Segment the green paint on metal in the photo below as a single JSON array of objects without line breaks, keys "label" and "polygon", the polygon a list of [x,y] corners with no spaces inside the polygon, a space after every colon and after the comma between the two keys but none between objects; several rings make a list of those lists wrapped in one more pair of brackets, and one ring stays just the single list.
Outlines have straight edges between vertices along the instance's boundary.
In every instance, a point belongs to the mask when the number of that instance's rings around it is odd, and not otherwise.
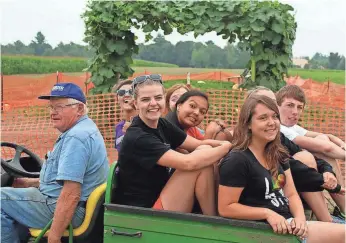
[{"label": "green paint on metal", "polygon": [[112,163],[110,168],[107,180],[107,184],[105,198],[105,203],[111,203],[111,199],[112,189],[114,188],[115,184],[115,170],[117,166],[117,161],[113,162],[115,163]]},{"label": "green paint on metal", "polygon": [[51,219],[48,223],[42,230],[38,236],[35,240],[35,243],[39,243],[41,239],[50,227],[53,221],[53,219]]},{"label": "green paint on metal", "polygon": [[114,228],[114,229],[132,233],[140,231],[144,235],[140,238],[135,240],[142,242],[226,242],[242,242],[247,243],[270,242],[285,242],[290,243],[299,242],[293,235],[278,235],[273,233],[271,229],[258,229],[242,227],[237,227],[229,225],[192,221],[152,215],[143,215],[132,213],[126,213],[107,210],[105,214],[104,222],[105,226],[105,243],[116,242],[118,238],[120,242],[131,242],[136,239],[129,237],[119,236],[115,235],[111,238],[109,229]]}]

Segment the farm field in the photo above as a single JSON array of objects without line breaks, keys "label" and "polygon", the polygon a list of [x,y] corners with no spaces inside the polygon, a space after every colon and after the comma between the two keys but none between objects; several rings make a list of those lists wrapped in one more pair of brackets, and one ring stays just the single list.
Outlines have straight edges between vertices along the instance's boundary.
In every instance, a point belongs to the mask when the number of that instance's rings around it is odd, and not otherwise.
[{"label": "farm field", "polygon": [[[51,74],[57,71],[70,75],[81,76],[88,65],[86,58],[71,57],[29,56],[14,56],[4,55],[2,58],[2,62],[1,66],[3,75],[29,75],[29,77],[39,77],[46,74]],[[242,73],[244,69],[226,69],[204,68],[178,67],[177,65],[173,64],[134,59],[132,66],[136,73],[142,73],[146,72],[153,73],[158,73],[168,75],[186,75],[187,73],[196,74],[212,72],[222,72],[231,73],[236,75]],[[330,81],[337,84],[345,84],[345,70],[318,70],[296,69],[289,69],[288,74],[290,76],[295,76],[297,75],[304,79],[308,79],[310,78],[315,81],[322,82]]]}]

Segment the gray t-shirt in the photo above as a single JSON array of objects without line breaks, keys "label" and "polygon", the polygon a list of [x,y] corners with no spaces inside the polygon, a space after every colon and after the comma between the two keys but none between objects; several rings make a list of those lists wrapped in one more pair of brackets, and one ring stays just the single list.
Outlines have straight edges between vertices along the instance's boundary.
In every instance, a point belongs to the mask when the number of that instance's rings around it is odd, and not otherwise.
[{"label": "gray t-shirt", "polygon": [[58,198],[61,192],[63,185],[63,181],[72,181],[80,183],[82,185],[81,192],[81,197],[80,201],[86,201],[93,190],[106,181],[109,169],[106,147],[102,136],[95,123],[85,115],[86,116],[81,117],[73,127],[60,135],[54,146],[53,151],[49,152],[47,160],[43,165],[40,174],[40,185],[39,190],[44,194],[53,198]]}]

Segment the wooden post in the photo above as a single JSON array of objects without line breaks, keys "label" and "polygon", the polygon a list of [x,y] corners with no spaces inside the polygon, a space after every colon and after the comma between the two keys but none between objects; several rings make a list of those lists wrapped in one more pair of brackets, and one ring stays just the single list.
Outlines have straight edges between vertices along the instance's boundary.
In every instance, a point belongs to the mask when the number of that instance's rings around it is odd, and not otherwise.
[{"label": "wooden post", "polygon": [[251,61],[251,78],[253,82],[255,82],[256,72],[256,62],[252,56]]},{"label": "wooden post", "polygon": [[56,83],[59,83],[59,72],[57,70],[56,75]]},{"label": "wooden post", "polygon": [[4,87],[3,82],[3,75],[1,72],[1,111],[3,111],[3,105],[4,107],[3,100]]},{"label": "wooden post", "polygon": [[88,72],[86,72],[85,75],[85,91],[86,97],[88,94],[88,88],[87,90],[88,84]]}]

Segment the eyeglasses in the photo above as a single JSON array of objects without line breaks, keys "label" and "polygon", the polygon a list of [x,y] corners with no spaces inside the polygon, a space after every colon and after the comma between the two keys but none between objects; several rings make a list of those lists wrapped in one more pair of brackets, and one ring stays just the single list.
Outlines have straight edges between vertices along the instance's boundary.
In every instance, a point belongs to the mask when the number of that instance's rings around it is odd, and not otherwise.
[{"label": "eyeglasses", "polygon": [[71,103],[73,104],[62,105],[58,105],[54,106],[50,105],[47,107],[49,111],[54,111],[59,113],[62,112],[63,109],[70,106],[75,105],[80,103]]},{"label": "eyeglasses", "polygon": [[127,94],[131,96],[132,96],[133,92],[133,90],[131,89],[127,90],[123,89],[118,90],[116,91],[117,95],[121,96],[121,97]]},{"label": "eyeglasses", "polygon": [[136,86],[139,84],[143,83],[148,80],[152,80],[156,82],[160,82],[158,83],[163,84],[162,82],[162,78],[160,74],[152,74],[150,75],[145,75],[139,76],[133,79],[132,85],[132,89],[135,90]]}]

